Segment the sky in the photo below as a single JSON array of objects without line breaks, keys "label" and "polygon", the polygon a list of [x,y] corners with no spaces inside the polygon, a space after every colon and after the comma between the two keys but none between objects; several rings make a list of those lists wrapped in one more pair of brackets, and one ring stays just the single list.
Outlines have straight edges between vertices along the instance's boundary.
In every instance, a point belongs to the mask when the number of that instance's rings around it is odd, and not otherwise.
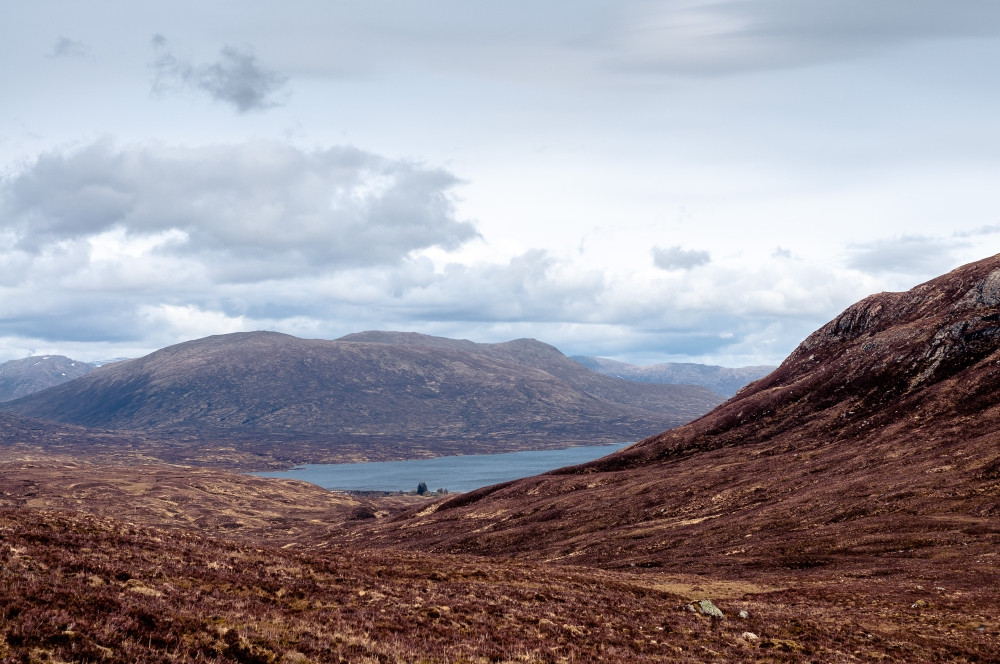
[{"label": "sky", "polygon": [[364,330],[405,330],[490,343],[531,336],[570,354],[595,355],[640,364],[683,360],[733,366],[780,363],[809,333],[874,291],[901,290],[1000,251],[1000,91],[1000,4],[992,0],[512,0],[321,0],[251,1],[38,0],[0,3],[0,361],[56,352],[84,361],[140,356],[171,344],[214,334],[264,329],[325,340]]}]

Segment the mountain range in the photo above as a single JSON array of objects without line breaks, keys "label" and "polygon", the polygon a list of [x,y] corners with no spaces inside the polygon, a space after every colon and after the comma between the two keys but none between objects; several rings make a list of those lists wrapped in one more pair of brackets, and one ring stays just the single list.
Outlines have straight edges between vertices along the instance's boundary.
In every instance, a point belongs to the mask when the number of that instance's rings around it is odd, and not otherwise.
[{"label": "mountain range", "polygon": [[530,339],[488,345],[413,334],[374,332],[352,335],[336,341],[307,340],[272,332],[253,332],[209,337],[164,348],[145,357],[103,366],[71,381],[3,404],[0,408],[13,414],[60,423],[165,437],[239,441],[261,448],[284,447],[290,463],[321,460],[336,460],[336,450],[349,450],[352,457],[377,458],[455,454],[634,440],[690,420],[710,410],[723,399],[709,390],[693,386],[641,384],[597,375],[574,362],[551,346]]},{"label": "mountain range", "polygon": [[12,400],[74,379],[92,371],[96,365],[71,359],[60,355],[50,355],[46,356],[36,356],[15,360],[11,360],[0,364],[0,402]]},{"label": "mountain range", "polygon": [[606,358],[590,356],[570,356],[573,360],[593,371],[604,375],[638,382],[699,385],[726,397],[732,397],[740,389],[749,383],[764,377],[777,367],[765,365],[741,367],[734,368],[694,363],[664,363],[640,366]]}]

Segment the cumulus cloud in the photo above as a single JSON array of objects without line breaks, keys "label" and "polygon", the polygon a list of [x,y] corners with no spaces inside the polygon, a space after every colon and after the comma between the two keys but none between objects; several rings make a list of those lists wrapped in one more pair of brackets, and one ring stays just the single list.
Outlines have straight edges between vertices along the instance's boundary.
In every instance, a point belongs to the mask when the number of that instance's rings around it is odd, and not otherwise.
[{"label": "cumulus cloud", "polygon": [[772,253],[772,258],[779,259],[792,259],[792,252],[788,249],[778,246]]},{"label": "cumulus cloud", "polygon": [[667,248],[656,247],[652,248],[653,261],[656,266],[664,270],[687,270],[707,264],[712,260],[708,251],[686,250],[677,245]]},{"label": "cumulus cloud", "polygon": [[450,250],[477,236],[473,223],[456,219],[451,191],[461,182],[448,172],[408,162],[391,160],[353,148],[333,148],[308,152],[277,144],[263,143],[193,149],[137,146],[117,147],[104,141],[73,152],[44,154],[20,174],[3,182],[0,191],[0,228],[17,250],[36,256],[64,244],[86,240],[107,247],[111,232],[120,234],[119,241],[152,242],[157,254],[195,256],[218,281],[258,280],[312,269],[321,271],[395,262],[413,251],[435,246]]},{"label": "cumulus cloud", "polygon": [[732,365],[777,362],[804,337],[849,304],[872,291],[873,280],[856,272],[834,273],[800,261],[770,261],[762,266],[713,262],[698,271],[643,269],[617,274],[573,258],[558,258],[543,250],[531,250],[503,262],[437,265],[424,256],[410,255],[388,264],[356,264],[325,272],[307,264],[285,274],[266,272],[245,280],[216,281],[211,263],[199,254],[171,248],[179,239],[170,232],[138,239],[115,228],[81,240],[60,240],[36,254],[17,249],[0,255],[18,257],[16,284],[0,287],[0,340],[18,356],[20,347],[98,348],[86,360],[107,356],[109,340],[124,348],[145,345],[147,351],[194,337],[239,330],[274,329],[307,337],[334,338],[363,329],[404,329],[491,342],[531,336],[553,344],[568,354],[628,355],[656,361],[694,359]]},{"label": "cumulus cloud", "polygon": [[85,57],[90,49],[82,42],[64,37],[59,37],[52,49],[50,56],[60,58],[78,58]]},{"label": "cumulus cloud", "polygon": [[888,239],[882,239],[867,243],[855,243],[848,246],[850,253],[846,264],[850,268],[871,274],[894,273],[935,276],[953,267],[952,247],[950,243],[940,238],[918,235],[909,235]]},{"label": "cumulus cloud", "polygon": [[351,307],[402,306],[407,293],[434,280],[434,267],[427,259],[413,258],[414,252],[433,247],[451,250],[478,236],[472,222],[457,218],[452,198],[459,179],[445,171],[349,148],[304,151],[280,144],[261,143],[201,148],[172,148],[156,145],[119,147],[104,140],[78,150],[46,153],[0,182],[0,337],[29,339],[33,345],[144,341],[154,346],[184,340],[179,335],[283,325],[282,321],[305,317],[314,321],[355,311]]},{"label": "cumulus cloud", "polygon": [[174,54],[168,47],[166,39],[161,35],[155,35],[151,41],[158,55],[153,62],[154,76],[153,91],[161,94],[186,89],[191,89],[206,93],[215,100],[231,105],[239,112],[259,111],[283,105],[285,97],[281,94],[289,79],[279,72],[262,67],[251,49],[243,47],[224,46],[219,53],[219,58],[215,63],[195,64]]},{"label": "cumulus cloud", "polygon": [[622,13],[621,21],[597,40],[614,55],[610,56],[615,67],[682,74],[726,74],[767,69],[794,67],[858,57],[908,42],[932,39],[997,36],[1000,32],[1000,6],[989,0],[955,0],[945,13],[935,0],[822,0],[818,2],[801,2],[797,0],[655,0],[630,4]]},{"label": "cumulus cloud", "polygon": [[345,147],[306,151],[280,144],[260,143],[208,147],[118,146],[105,140],[77,150],[47,153],[0,181],[0,345],[19,357],[18,338],[25,348],[97,348],[86,360],[107,356],[109,344],[150,350],[198,336],[244,329],[275,329],[299,335],[332,338],[363,329],[406,329],[493,342],[528,335],[554,344],[566,353],[609,355],[619,351],[666,361],[687,356],[729,364],[777,361],[807,334],[852,302],[874,290],[875,278],[852,269],[835,273],[801,260],[713,261],[708,252],[674,246],[654,249],[654,263],[619,271],[535,248],[501,261],[458,263],[448,252],[477,237],[475,226],[457,215],[452,194],[461,181],[445,171]]}]

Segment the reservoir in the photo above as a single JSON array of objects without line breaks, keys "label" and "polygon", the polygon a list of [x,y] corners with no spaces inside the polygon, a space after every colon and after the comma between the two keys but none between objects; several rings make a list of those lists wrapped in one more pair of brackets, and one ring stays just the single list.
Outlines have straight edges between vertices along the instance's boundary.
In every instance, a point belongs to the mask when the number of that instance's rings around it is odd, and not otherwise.
[{"label": "reservoir", "polygon": [[339,464],[310,464],[283,471],[253,473],[259,476],[303,480],[328,489],[378,491],[414,491],[422,481],[431,492],[441,488],[454,492],[467,492],[481,487],[535,475],[566,466],[587,462],[605,456],[625,447],[628,443],[584,446],[558,450],[525,451],[499,454],[454,456],[400,461]]}]

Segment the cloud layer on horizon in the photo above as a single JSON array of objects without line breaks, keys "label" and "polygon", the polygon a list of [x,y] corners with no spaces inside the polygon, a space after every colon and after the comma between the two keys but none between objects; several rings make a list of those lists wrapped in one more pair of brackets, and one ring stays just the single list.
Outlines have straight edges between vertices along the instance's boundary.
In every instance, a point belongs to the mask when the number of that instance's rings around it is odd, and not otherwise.
[{"label": "cloud layer on horizon", "polygon": [[474,222],[457,218],[452,198],[462,181],[447,171],[349,148],[307,151],[271,142],[183,149],[155,144],[122,146],[103,140],[75,150],[49,152],[0,183],[0,330],[1,346],[101,343],[165,345],[203,334],[264,328],[329,338],[371,327],[394,327],[502,341],[504,334],[537,336],[575,353],[594,349],[654,355],[668,345],[676,355],[738,355],[753,364],[808,332],[816,317],[851,302],[874,283],[867,275],[885,270],[884,254],[892,244],[858,248],[851,272],[832,273],[782,252],[761,266],[738,261],[712,262],[707,251],[655,248],[648,264],[626,272],[611,271],[538,248],[499,262],[464,263],[429,259],[426,250],[448,252],[481,239]]},{"label": "cloud layer on horizon", "polygon": [[933,40],[1000,36],[1000,5],[983,0],[956,0],[945,13],[934,0],[886,0],[876,3],[865,0],[841,0],[837,2],[801,2],[794,0],[648,0],[626,3],[613,27],[597,36],[594,43],[609,50],[608,62],[615,67],[653,73],[696,75],[726,75],[759,70],[790,68],[861,57],[910,43]]},{"label": "cloud layer on horizon", "polygon": [[1000,52],[1000,6],[986,0],[917,1],[663,0],[480,3],[424,2],[245,4],[237,16],[225,4],[183,1],[161,7],[107,0],[84,4],[43,1],[12,6],[0,26],[0,84],[14,93],[0,110],[0,292],[0,359],[34,348],[92,359],[142,352],[204,334],[262,328],[329,338],[368,328],[407,329],[492,342],[532,335],[567,351],[637,360],[692,359],[726,364],[777,362],[806,334],[869,292],[903,289],[1000,248],[998,96],[990,65]]}]

